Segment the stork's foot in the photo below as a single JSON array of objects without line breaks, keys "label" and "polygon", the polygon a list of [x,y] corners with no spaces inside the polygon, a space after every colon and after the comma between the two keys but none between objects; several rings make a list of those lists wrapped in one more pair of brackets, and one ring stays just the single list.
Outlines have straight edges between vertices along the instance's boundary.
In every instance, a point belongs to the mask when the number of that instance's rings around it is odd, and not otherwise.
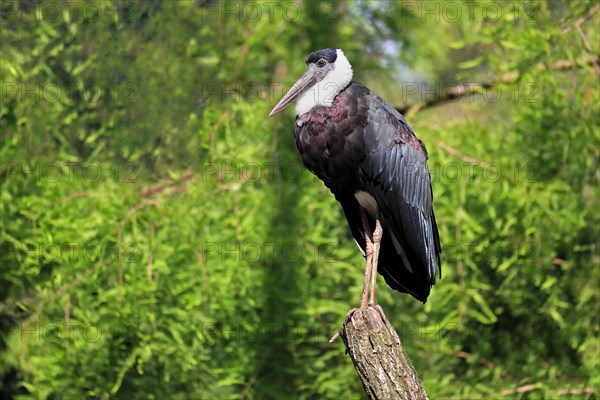
[{"label": "stork's foot", "polygon": [[[352,308],[347,314],[342,325],[332,336],[329,340],[329,343],[333,343],[341,334],[343,329],[349,322],[355,312],[360,310],[364,308],[362,307],[360,308]],[[381,314],[383,314],[381,307],[375,304],[369,304],[368,307],[373,307],[374,308]]]}]

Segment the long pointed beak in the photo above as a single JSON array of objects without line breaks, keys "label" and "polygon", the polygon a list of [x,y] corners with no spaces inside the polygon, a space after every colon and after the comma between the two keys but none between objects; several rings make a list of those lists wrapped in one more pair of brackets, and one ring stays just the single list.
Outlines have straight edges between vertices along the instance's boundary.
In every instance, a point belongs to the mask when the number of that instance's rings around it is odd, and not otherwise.
[{"label": "long pointed beak", "polygon": [[302,76],[292,87],[277,104],[270,112],[269,116],[272,116],[276,114],[281,111],[296,99],[300,93],[301,93],[308,87],[312,86],[316,81],[316,72],[313,68],[309,67],[305,73]]}]

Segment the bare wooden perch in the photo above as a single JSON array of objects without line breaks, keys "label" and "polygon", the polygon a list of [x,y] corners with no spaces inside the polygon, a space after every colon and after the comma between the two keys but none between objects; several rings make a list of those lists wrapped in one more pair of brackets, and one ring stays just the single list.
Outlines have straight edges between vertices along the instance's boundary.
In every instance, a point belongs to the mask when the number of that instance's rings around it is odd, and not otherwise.
[{"label": "bare wooden perch", "polygon": [[[437,94],[427,101],[418,102],[411,104],[395,107],[397,111],[403,114],[408,114],[413,113],[421,109],[435,106],[453,101],[472,94],[481,93],[481,91],[491,89],[501,83],[509,83],[517,79],[519,75],[515,70],[504,74],[497,79],[489,82],[475,82],[458,85],[447,88],[444,92]],[[576,68],[585,65],[593,66],[599,75],[600,74],[599,59],[598,55],[588,55],[577,61],[567,60],[558,60],[549,67],[554,70],[567,70]],[[548,68],[544,63],[539,63],[534,67],[539,70]]]},{"label": "bare wooden perch", "polygon": [[414,368],[402,346],[399,338],[396,332],[389,322],[380,306],[376,305],[365,308],[352,310],[347,316],[339,333],[342,339],[358,373],[364,388],[369,398],[378,400],[385,399],[393,399],[416,400],[429,399]]}]

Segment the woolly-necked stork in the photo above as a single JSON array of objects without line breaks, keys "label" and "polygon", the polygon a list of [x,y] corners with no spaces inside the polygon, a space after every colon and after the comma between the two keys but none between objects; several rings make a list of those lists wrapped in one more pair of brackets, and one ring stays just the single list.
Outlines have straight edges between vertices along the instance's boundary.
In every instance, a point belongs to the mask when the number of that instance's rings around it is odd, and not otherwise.
[{"label": "woolly-necked stork", "polygon": [[374,302],[377,270],[392,289],[409,294],[425,303],[436,280],[436,273],[441,274],[440,262],[441,250],[437,228],[432,206],[432,192],[425,145],[415,135],[402,115],[385,101],[361,84],[352,80],[353,74],[352,67],[341,49],[324,49],[310,54],[306,60],[307,70],[271,111],[270,116],[279,112],[292,102],[297,101],[294,137],[304,165],[324,182],[342,206],[353,236],[366,260],[364,282],[361,300],[361,309]]}]

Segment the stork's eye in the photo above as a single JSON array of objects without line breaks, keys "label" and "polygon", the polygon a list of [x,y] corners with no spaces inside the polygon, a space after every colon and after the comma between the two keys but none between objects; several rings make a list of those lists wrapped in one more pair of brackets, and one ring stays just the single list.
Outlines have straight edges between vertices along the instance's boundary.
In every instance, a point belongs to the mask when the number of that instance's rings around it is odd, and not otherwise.
[{"label": "stork's eye", "polygon": [[324,67],[327,63],[328,62],[324,59],[320,59],[317,63],[317,66],[320,68]]}]

